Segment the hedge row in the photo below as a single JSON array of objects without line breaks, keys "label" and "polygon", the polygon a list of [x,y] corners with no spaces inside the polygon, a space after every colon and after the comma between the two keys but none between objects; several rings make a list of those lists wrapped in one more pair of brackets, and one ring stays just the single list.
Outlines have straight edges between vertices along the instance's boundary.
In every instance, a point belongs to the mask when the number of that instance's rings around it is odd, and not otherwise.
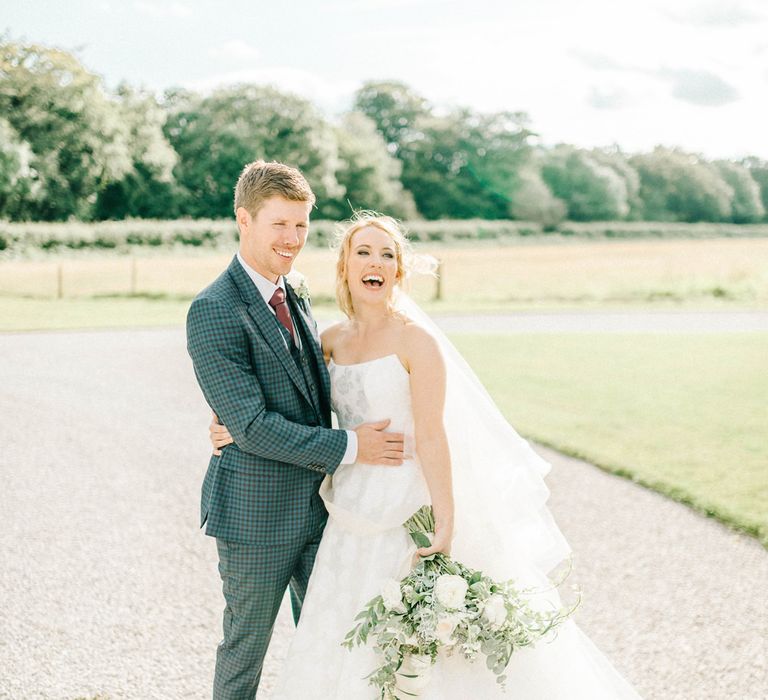
[{"label": "hedge row", "polygon": [[[35,252],[55,252],[63,250],[104,249],[123,251],[138,247],[152,248],[195,247],[231,249],[236,245],[237,233],[233,220],[185,220],[171,221],[133,220],[90,223],[71,222],[67,223],[16,223],[0,222],[0,251],[5,256],[21,256]],[[530,237],[603,239],[618,238],[703,238],[726,237],[768,237],[768,224],[742,225],[706,223],[692,224],[653,222],[598,222],[584,223],[564,222],[554,231],[545,232],[540,224],[514,221],[458,220],[416,221],[407,223],[405,227],[411,240],[426,242],[446,242],[511,239]],[[337,224],[331,221],[312,221],[309,245],[327,246],[333,237]]]}]

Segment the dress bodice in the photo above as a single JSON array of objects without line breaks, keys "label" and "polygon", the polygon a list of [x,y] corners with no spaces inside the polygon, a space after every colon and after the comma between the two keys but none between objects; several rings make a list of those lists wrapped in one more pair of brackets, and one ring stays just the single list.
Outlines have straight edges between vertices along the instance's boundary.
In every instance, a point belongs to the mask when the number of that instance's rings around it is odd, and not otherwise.
[{"label": "dress bodice", "polygon": [[360,531],[372,532],[400,525],[424,504],[430,503],[429,493],[415,452],[413,419],[409,375],[395,353],[369,361],[348,365],[338,365],[332,361],[329,366],[332,406],[341,429],[353,429],[361,424],[390,419],[387,432],[396,432],[405,434],[405,451],[412,456],[400,466],[381,466],[358,463],[339,466],[321,492],[332,518],[343,520]]},{"label": "dress bodice", "polygon": [[332,407],[337,416],[340,429],[353,429],[362,423],[375,422],[388,418],[392,421],[388,430],[413,435],[413,428],[409,376],[396,354],[391,354],[373,360],[349,365],[338,365],[331,360],[329,371],[331,378],[331,395]]}]

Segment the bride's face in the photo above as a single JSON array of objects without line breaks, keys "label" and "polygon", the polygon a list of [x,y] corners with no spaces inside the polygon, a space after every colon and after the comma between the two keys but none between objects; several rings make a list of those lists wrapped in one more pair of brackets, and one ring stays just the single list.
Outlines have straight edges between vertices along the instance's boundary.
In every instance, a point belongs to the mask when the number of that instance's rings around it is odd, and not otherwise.
[{"label": "bride's face", "polygon": [[357,300],[366,303],[389,300],[395,285],[399,282],[400,274],[398,267],[396,244],[386,232],[375,226],[366,226],[353,234],[350,244],[349,256],[347,260],[347,281],[353,302]]}]

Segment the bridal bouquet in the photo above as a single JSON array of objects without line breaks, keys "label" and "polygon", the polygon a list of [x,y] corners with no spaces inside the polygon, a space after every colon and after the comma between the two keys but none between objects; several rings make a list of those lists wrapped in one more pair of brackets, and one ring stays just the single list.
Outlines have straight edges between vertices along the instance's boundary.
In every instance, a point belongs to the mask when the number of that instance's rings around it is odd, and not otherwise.
[{"label": "bridal bouquet", "polygon": [[[384,700],[418,696],[428,685],[432,667],[441,648],[449,654],[458,652],[471,661],[483,654],[487,666],[502,686],[506,682],[504,672],[515,649],[532,645],[568,618],[580,604],[580,597],[571,608],[544,612],[531,607],[528,594],[534,589],[518,589],[513,580],[496,582],[479,571],[474,571],[440,552],[422,559],[402,581],[391,579],[385,583],[380,595],[371,600],[355,618],[356,624],[342,643],[348,650],[371,640],[383,663],[368,676]],[[423,506],[404,525],[417,547],[428,547],[435,526],[431,506]]]}]

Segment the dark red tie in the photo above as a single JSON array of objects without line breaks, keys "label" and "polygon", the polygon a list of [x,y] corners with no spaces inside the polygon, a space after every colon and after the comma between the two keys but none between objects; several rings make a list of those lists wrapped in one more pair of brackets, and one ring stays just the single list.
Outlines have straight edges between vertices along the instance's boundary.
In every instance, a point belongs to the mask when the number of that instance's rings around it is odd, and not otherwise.
[{"label": "dark red tie", "polygon": [[289,309],[287,304],[284,290],[278,286],[269,302],[270,306],[274,309],[277,318],[289,333],[292,341],[295,344],[294,328]]}]

